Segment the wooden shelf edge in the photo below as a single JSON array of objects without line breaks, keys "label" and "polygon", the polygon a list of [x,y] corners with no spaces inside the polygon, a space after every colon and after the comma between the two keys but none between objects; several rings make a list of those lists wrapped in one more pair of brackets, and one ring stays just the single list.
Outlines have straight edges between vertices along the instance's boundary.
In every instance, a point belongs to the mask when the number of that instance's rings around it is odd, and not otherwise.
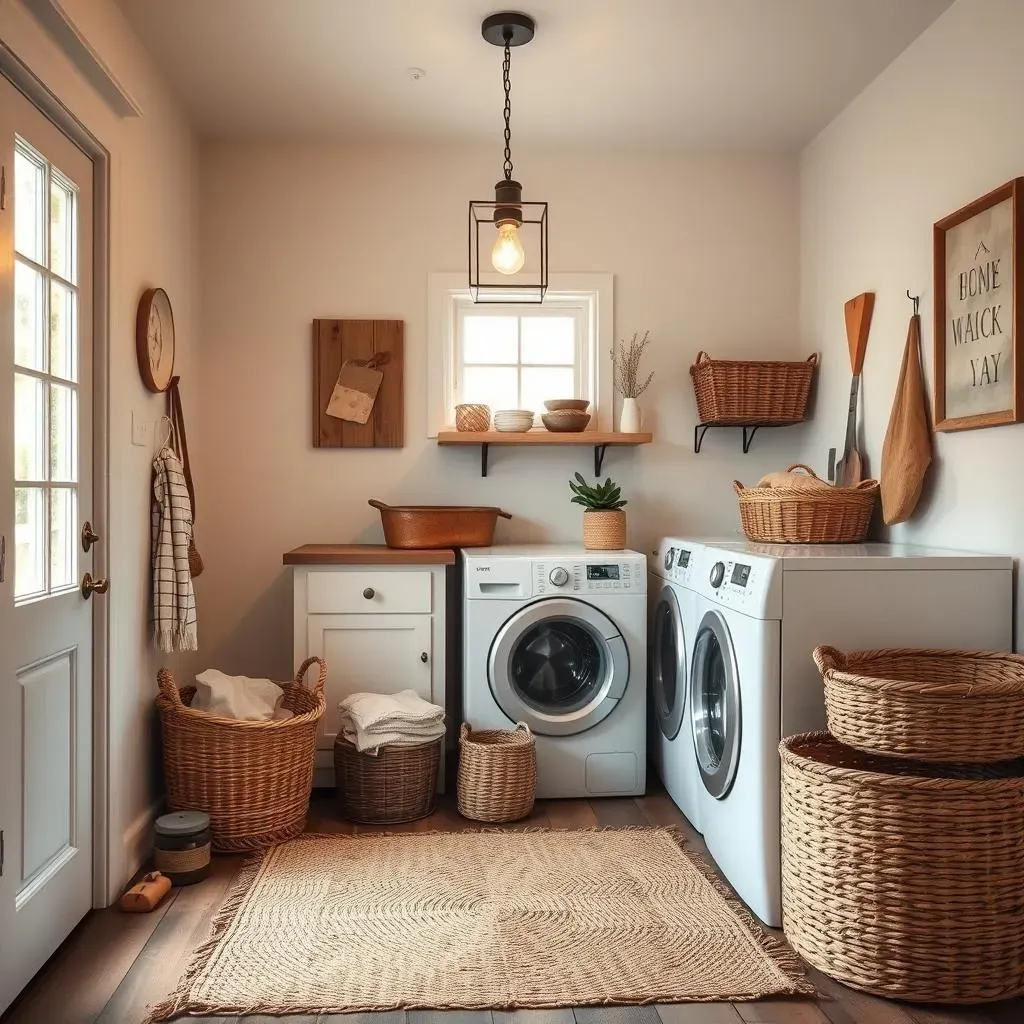
[{"label": "wooden shelf edge", "polygon": [[438,445],[448,445],[469,446],[482,444],[535,446],[552,445],[575,446],[634,446],[651,443],[654,437],[651,432],[628,433],[606,431],[554,432],[543,429],[537,429],[526,432],[502,432],[496,431],[476,432],[447,430],[438,432],[436,440]]}]

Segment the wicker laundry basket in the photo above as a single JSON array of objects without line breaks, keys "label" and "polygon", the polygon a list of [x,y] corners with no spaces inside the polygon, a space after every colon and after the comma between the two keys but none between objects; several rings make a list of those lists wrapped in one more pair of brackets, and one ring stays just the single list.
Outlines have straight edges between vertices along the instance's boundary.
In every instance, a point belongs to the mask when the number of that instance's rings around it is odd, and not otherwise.
[{"label": "wicker laundry basket", "polygon": [[334,744],[334,762],[339,814],[346,819],[357,822],[395,824],[413,821],[428,816],[436,810],[438,776],[444,742],[444,736],[421,744],[384,746],[375,755],[358,751],[354,745],[339,734]]},{"label": "wicker laundry basket", "polygon": [[845,984],[879,995],[920,1002],[967,1003],[998,1000],[1024,993],[1024,905],[1019,894],[1024,871],[1024,762],[987,766],[934,766],[864,754],[839,743],[825,732],[793,736],[781,742],[783,931],[795,949],[813,966]]},{"label": "wicker laundry basket", "polygon": [[[179,688],[170,672],[163,668],[158,675],[159,694],[156,700],[162,725],[165,780],[170,810],[203,810],[210,815],[214,851],[235,852],[262,849],[297,836],[304,828],[312,785],[318,724],[325,710],[324,690],[328,668],[322,659],[314,657],[302,663],[293,681],[281,684],[284,691],[283,707],[295,713],[292,719],[280,721],[236,721],[190,708],[196,687]],[[302,683],[306,673],[315,663],[320,668],[317,683],[311,690]]]},{"label": "wicker laundry basket", "polygon": [[814,660],[823,675],[829,730],[841,742],[867,752],[941,763],[988,763],[1024,756],[1024,656],[1005,653],[946,650],[876,650],[845,654],[823,645],[814,651]]},{"label": "wicker laundry basket", "polygon": [[700,423],[723,425],[758,424],[762,425],[795,423],[805,419],[811,385],[818,358],[814,353],[804,361],[756,361],[714,360],[702,350],[690,370]]},{"label": "wicker laundry basket", "polygon": [[463,723],[460,730],[460,752],[458,774],[458,810],[463,817],[486,822],[506,822],[518,820],[531,814],[535,800],[537,777],[535,741],[527,724],[519,722],[514,730],[487,730],[473,731],[468,723]]}]

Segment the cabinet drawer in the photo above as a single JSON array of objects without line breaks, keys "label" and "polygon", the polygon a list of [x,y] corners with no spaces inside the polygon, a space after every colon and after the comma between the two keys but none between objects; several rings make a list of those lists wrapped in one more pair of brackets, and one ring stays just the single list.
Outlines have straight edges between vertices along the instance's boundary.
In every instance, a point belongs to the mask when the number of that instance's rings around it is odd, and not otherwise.
[{"label": "cabinet drawer", "polygon": [[381,572],[377,571],[347,572],[309,572],[307,584],[307,612],[312,613],[340,614],[427,613],[431,612],[431,572]]}]

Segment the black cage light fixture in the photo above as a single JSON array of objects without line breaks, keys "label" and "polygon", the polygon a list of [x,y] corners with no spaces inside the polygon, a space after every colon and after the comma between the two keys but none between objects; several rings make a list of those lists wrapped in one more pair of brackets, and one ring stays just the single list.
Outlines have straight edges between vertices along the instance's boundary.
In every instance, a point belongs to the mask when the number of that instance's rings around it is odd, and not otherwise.
[{"label": "black cage light fixture", "polygon": [[504,126],[504,176],[495,186],[494,201],[473,201],[469,203],[468,248],[470,293],[475,303],[542,303],[548,285],[548,204],[544,202],[523,202],[522,185],[513,178],[510,121],[511,116],[510,83],[511,49],[530,42],[534,37],[535,21],[523,13],[505,12],[489,16],[482,22],[482,35],[487,42],[503,48]]}]

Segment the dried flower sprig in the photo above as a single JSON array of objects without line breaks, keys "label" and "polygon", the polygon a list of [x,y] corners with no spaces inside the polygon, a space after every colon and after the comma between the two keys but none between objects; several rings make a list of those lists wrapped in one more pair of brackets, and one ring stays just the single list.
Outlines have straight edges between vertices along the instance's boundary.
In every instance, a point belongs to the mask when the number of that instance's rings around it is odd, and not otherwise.
[{"label": "dried flower sprig", "polygon": [[639,366],[642,355],[648,343],[649,331],[645,331],[641,339],[637,331],[627,346],[624,341],[620,341],[617,352],[614,347],[611,352],[615,366],[615,387],[622,397],[636,399],[648,388],[655,371],[650,372],[643,384],[639,384]]}]

